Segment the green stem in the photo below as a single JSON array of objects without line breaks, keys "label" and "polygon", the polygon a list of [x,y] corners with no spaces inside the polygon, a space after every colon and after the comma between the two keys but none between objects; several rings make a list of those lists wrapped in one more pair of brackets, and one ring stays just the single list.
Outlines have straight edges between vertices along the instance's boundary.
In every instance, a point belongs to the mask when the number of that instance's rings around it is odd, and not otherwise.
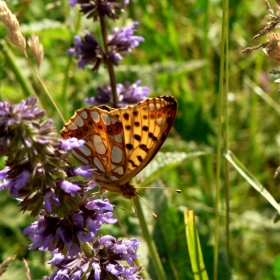
[{"label": "green stem", "polygon": [[167,280],[166,277],[164,270],[157,251],[154,241],[152,239],[147,227],[147,224],[144,217],[141,205],[140,205],[138,196],[133,199],[135,205],[138,217],[143,233],[145,240],[149,249],[150,256],[152,260],[154,266],[159,280]]},{"label": "green stem", "polygon": [[219,241],[219,216],[220,194],[221,158],[222,141],[223,115],[223,103],[225,87],[224,85],[225,71],[225,57],[226,39],[228,35],[226,27],[227,27],[228,13],[228,4],[227,0],[223,0],[223,9],[222,28],[221,49],[220,70],[219,85],[218,108],[218,125],[217,146],[217,150],[216,154],[217,158],[216,171],[216,190],[215,213],[215,230],[214,237],[215,241],[214,254],[214,268],[213,279],[216,280],[218,279],[218,263]]},{"label": "green stem", "polygon": [[[225,91],[226,95],[225,102],[225,144],[225,150],[228,151],[229,149],[229,123],[228,108],[229,104],[228,103],[229,81],[229,35],[228,37],[229,31],[228,19],[229,11],[229,5],[228,0],[225,0],[225,8],[227,16],[225,22],[226,26],[225,27],[226,32],[225,41]],[[229,176],[230,164],[227,159],[225,162],[225,184],[226,190],[225,194],[226,218],[226,240],[227,262],[227,279],[229,280],[231,278],[230,265],[230,178]]]},{"label": "green stem", "polygon": [[[117,100],[116,82],[116,78],[113,65],[111,61],[108,59],[107,58],[105,62],[108,68],[108,71],[110,79],[110,83],[112,92],[113,100],[113,107],[117,107],[118,99]],[[106,54],[108,49],[107,34],[107,28],[106,24],[105,17],[100,15],[100,21],[102,37],[104,49]]]},{"label": "green stem", "polygon": [[[62,94],[61,94],[63,102],[62,103],[64,107],[63,112],[64,116],[65,115],[67,111],[66,109],[68,102],[67,90],[70,79],[69,73],[73,64],[73,55],[68,55],[67,63],[65,71],[64,80],[62,88]],[[81,18],[81,14],[79,11],[77,18],[77,22],[75,25],[75,29],[72,35],[77,34],[80,27]],[[67,114],[66,119],[68,119],[69,115],[68,116]]]},{"label": "green stem", "polygon": [[8,45],[4,42],[3,43],[4,46],[2,52],[4,54],[7,66],[11,69],[17,80],[21,86],[23,90],[23,93],[25,97],[26,98],[32,95],[35,95],[36,97],[36,93],[26,77],[23,76],[23,73],[16,63],[16,60],[11,50],[10,50]]}]

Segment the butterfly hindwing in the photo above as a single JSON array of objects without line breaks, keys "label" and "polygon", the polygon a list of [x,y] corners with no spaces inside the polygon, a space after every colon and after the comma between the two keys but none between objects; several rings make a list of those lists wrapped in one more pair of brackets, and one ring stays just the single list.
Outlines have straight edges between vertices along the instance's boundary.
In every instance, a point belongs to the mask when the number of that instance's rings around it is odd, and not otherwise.
[{"label": "butterfly hindwing", "polygon": [[85,140],[86,142],[84,146],[77,148],[72,151],[73,155],[81,164],[86,165],[88,164],[97,169],[97,173],[102,174],[109,180],[116,181],[125,175],[125,155],[123,130],[122,123],[112,116],[109,112],[98,107],[94,107],[92,108],[86,108],[77,110],[75,114],[65,126],[61,133],[63,138],[69,138],[74,137]]}]

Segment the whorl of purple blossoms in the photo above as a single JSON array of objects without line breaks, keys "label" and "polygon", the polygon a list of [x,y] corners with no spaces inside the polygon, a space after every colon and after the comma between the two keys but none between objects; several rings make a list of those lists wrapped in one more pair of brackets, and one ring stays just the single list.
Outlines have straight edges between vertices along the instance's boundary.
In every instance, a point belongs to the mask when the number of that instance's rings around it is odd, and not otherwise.
[{"label": "whorl of purple blossoms", "polygon": [[97,40],[93,35],[86,31],[86,34],[83,40],[80,36],[74,36],[75,42],[73,43],[73,47],[68,50],[68,54],[74,54],[74,56],[79,62],[78,61],[78,66],[79,68],[83,68],[87,65],[93,65],[93,71],[97,70],[99,67],[101,62],[104,58],[104,54]]},{"label": "whorl of purple blossoms", "polygon": [[117,27],[113,29],[112,33],[108,36],[108,50],[107,55],[111,61],[114,65],[118,65],[119,60],[121,60],[124,58],[120,55],[123,54],[128,55],[131,51],[132,48],[135,48],[139,46],[139,43],[144,41],[144,38],[140,36],[136,36],[134,35],[135,29],[138,25],[139,23],[138,22],[134,22],[131,27],[125,28],[121,28],[121,29]]},{"label": "whorl of purple blossoms", "polygon": [[31,250],[38,248],[43,251],[49,250],[50,251],[58,250],[61,252],[66,249],[72,257],[76,255],[80,252],[80,242],[92,242],[99,229],[100,229],[103,223],[110,224],[116,223],[116,219],[112,218],[113,214],[112,211],[114,206],[110,204],[108,199],[103,200],[99,199],[96,199],[80,205],[80,210],[76,212],[72,212],[72,214],[66,218],[60,218],[57,216],[43,216],[38,220],[24,230],[24,234],[29,236],[33,243],[29,246]]},{"label": "whorl of purple blossoms", "polygon": [[[103,16],[101,17],[106,16],[112,19],[118,19],[118,17],[117,13],[119,12],[123,12],[125,7],[125,6],[129,4],[129,0],[120,1],[118,0],[110,0],[112,1],[106,0],[101,1],[95,0],[69,0],[69,4],[72,8],[73,7],[77,4],[81,5],[80,6],[80,11],[84,14],[85,14],[87,18],[94,18],[96,21],[98,17]],[[124,2],[124,4],[118,3],[120,2]]]},{"label": "whorl of purple blossoms", "polygon": [[[109,235],[103,236],[100,235],[93,243],[91,256],[82,254],[78,257],[65,256],[57,252],[53,252],[53,259],[48,263],[55,265],[56,269],[51,277],[47,278],[45,276],[45,280],[64,279],[92,279],[96,280],[117,279],[123,280],[125,279],[132,280],[143,279],[139,274],[141,272],[141,268],[137,268],[134,264],[133,259],[138,257],[136,250],[139,245],[139,241],[135,238],[125,241],[118,241],[113,237]],[[122,261],[126,261],[129,265],[124,265]]]},{"label": "whorl of purple blossoms", "polygon": [[[122,107],[126,106],[130,104],[134,104],[144,100],[149,96],[149,88],[145,86],[141,87],[137,86],[142,82],[139,80],[133,84],[127,82],[123,85],[121,84],[117,84],[118,107]],[[97,106],[103,104],[108,104],[109,106],[113,106],[113,99],[112,95],[111,86],[109,85],[104,85],[106,86],[97,88],[97,93],[95,97],[88,98],[84,101],[95,106]]]},{"label": "whorl of purple blossoms", "polygon": [[115,28],[112,33],[108,37],[108,50],[105,54],[102,50],[100,45],[97,40],[93,35],[87,32],[83,40],[79,35],[74,37],[75,41],[72,48],[68,49],[68,54],[73,54],[78,61],[78,67],[83,68],[87,65],[93,65],[93,71],[98,70],[99,67],[102,61],[106,61],[108,58],[114,65],[118,65],[118,62],[123,58],[121,54],[125,54],[128,55],[131,51],[131,49],[137,47],[139,43],[144,41],[144,38],[139,36],[134,36],[135,29],[138,24],[137,22],[134,22],[131,27],[119,29],[120,28]]},{"label": "whorl of purple blossoms", "polygon": [[55,205],[56,211],[64,211],[66,206],[58,199],[69,195],[74,198],[67,200],[67,207],[72,206],[74,210],[80,201],[77,195],[81,189],[80,186],[66,180],[66,171],[69,166],[67,162],[67,154],[65,150],[82,146],[85,142],[77,139],[65,140],[61,140],[57,138],[53,126],[53,120],[49,119],[42,121],[45,112],[39,109],[35,97],[32,96],[18,104],[11,104],[8,102],[0,102],[0,155],[4,155],[7,157],[6,166],[0,173],[0,190],[7,189],[14,198],[22,198],[20,205],[23,211],[31,211],[32,216],[38,215],[44,207],[50,213]]},{"label": "whorl of purple blossoms", "polygon": [[[30,123],[33,120],[39,120],[45,115],[45,111],[39,109],[35,97],[31,95],[27,100],[23,100],[20,104],[15,105],[5,101],[0,103],[0,155],[6,154],[9,152],[19,148],[22,146],[30,147],[32,144],[30,139],[26,137],[25,125]],[[48,130],[50,125],[53,125],[49,123],[39,129]],[[44,139],[38,139],[39,141]],[[17,141],[15,140],[19,140],[22,142]]]}]

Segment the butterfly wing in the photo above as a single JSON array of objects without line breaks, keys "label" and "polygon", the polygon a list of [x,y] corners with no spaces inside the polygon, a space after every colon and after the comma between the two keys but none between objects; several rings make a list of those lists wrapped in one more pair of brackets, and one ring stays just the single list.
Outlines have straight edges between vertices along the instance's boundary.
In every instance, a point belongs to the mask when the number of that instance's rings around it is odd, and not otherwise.
[{"label": "butterfly wing", "polygon": [[126,159],[124,143],[123,127],[121,122],[111,114],[111,108],[104,106],[99,107],[85,108],[76,111],[74,115],[64,127],[61,132],[62,137],[65,139],[74,137],[85,140],[87,142],[81,147],[77,148],[72,151],[74,158],[79,162],[84,165],[88,164],[92,167],[96,168],[96,172],[102,177],[105,182],[117,181],[124,176],[126,168]]},{"label": "butterfly wing", "polygon": [[127,183],[149,163],[156,154],[164,142],[174,122],[177,108],[177,101],[172,97],[164,97],[153,98],[145,100],[133,106],[129,106],[124,108],[114,109],[104,106],[81,109],[76,111],[75,114],[65,126],[61,132],[62,137],[66,139],[73,137],[87,141],[85,145],[72,151],[73,155],[81,164],[86,165],[88,164],[96,169],[99,175],[97,179],[103,186],[106,190],[106,184],[108,185],[107,189],[112,191],[115,182],[115,190],[119,190],[117,186],[121,186]]},{"label": "butterfly wing", "polygon": [[126,166],[126,171],[123,177],[120,179],[119,184],[122,185],[126,183],[142,170],[154,157],[164,142],[174,122],[177,108],[177,102],[173,97],[169,97],[163,96],[164,97],[153,98],[143,101],[134,106],[130,106],[125,108],[115,109],[111,111],[111,115],[116,117],[122,124],[124,131],[124,136],[126,160],[125,164]]}]

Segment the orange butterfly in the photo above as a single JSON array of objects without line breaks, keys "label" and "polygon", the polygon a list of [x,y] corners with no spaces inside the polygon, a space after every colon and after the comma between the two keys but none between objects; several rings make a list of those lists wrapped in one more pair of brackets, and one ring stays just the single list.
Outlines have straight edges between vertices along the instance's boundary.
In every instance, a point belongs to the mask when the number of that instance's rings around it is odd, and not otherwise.
[{"label": "orange butterfly", "polygon": [[86,141],[84,146],[73,149],[72,153],[75,159],[83,165],[89,165],[96,169],[94,179],[101,188],[101,192],[105,190],[123,195],[126,198],[131,198],[138,195],[134,187],[128,182],[136,175],[152,160],[164,142],[174,122],[177,108],[177,101],[172,97],[163,96],[145,100],[135,105],[117,109],[102,105],[98,107],[83,108],[76,111],[74,115],[61,131],[61,134],[64,139],[75,137]]}]

